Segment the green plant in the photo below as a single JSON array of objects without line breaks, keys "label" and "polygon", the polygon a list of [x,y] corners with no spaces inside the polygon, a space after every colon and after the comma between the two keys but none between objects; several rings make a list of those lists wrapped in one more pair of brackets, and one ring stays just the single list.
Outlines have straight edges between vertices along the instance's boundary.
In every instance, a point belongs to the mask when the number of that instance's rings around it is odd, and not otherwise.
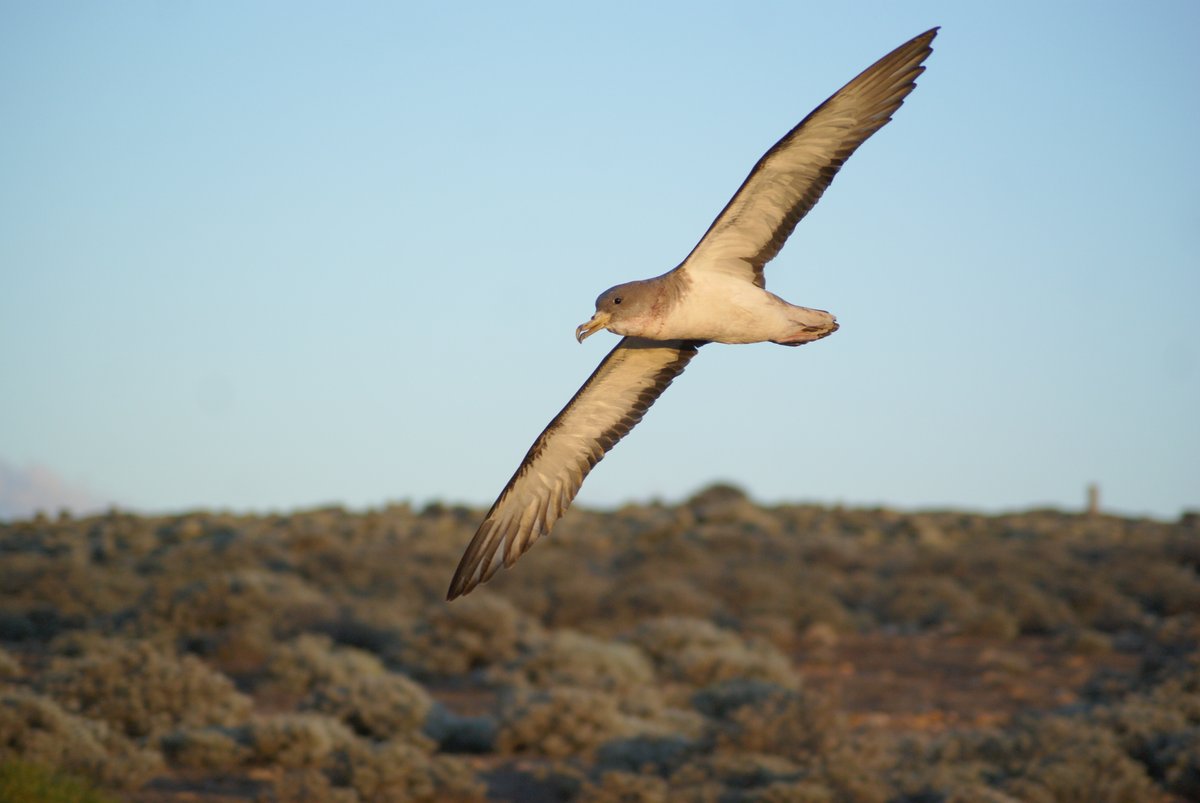
[{"label": "green plant", "polygon": [[116,799],[100,791],[87,781],[62,771],[25,761],[11,759],[0,762],[0,803],[116,803]]}]

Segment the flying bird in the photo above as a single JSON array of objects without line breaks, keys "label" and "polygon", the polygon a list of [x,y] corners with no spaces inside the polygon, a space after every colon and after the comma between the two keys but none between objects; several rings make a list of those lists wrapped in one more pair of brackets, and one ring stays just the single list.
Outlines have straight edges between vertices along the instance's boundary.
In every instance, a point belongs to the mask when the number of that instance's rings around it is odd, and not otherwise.
[{"label": "flying bird", "polygon": [[889,120],[915,86],[938,29],[934,28],[908,41],[875,63],[821,104],[764,155],[683,262],[660,277],[620,284],[605,291],[595,301],[595,314],[575,331],[578,342],[603,328],[623,337],[568,403],[537,438],[471,540],[452,579],[446,598],[453,600],[491,578],[501,565],[510,566],[565,513],[592,467],[641,420],[647,410],[706,343],[776,343],[794,347],[826,337],[839,328],[834,316],[825,311],[792,305],[765,289],[764,266],[778,253],[801,218],[814,206],[848,157]]}]

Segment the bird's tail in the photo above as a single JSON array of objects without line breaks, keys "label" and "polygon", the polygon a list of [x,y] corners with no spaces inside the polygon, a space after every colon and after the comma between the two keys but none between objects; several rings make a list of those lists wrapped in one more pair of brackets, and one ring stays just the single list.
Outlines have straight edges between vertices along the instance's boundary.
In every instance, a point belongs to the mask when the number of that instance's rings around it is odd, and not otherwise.
[{"label": "bird's tail", "polygon": [[783,337],[772,341],[780,345],[797,346],[823,338],[835,332],[839,327],[835,317],[826,311],[790,305],[791,321],[796,327]]}]

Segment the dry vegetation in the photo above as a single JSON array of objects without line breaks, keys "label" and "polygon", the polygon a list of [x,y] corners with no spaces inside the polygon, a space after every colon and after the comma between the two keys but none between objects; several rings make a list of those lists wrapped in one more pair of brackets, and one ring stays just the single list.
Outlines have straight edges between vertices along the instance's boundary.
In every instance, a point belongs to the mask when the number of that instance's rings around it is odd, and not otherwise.
[{"label": "dry vegetation", "polygon": [[679,506],[631,506],[607,514],[575,509],[518,567],[462,601],[443,603],[444,587],[481,511],[398,506],[358,515],[335,509],[254,518],[204,512],[150,519],[117,512],[83,520],[42,518],[0,525],[0,778],[25,778],[37,768],[98,785],[120,799],[138,801],[641,801],[927,803],[982,801],[1163,801],[1200,799],[1200,529],[1193,514],[1176,524],[1042,511],[1000,516],[754,505],[734,489],[718,485]]}]

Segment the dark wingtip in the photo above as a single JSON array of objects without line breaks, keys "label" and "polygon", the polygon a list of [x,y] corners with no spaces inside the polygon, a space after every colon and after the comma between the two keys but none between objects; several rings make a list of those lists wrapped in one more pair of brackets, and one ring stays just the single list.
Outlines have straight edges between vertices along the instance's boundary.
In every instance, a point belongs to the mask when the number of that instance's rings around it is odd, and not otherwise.
[{"label": "dark wingtip", "polygon": [[454,575],[449,586],[446,597],[446,601],[450,602],[457,598],[465,595],[471,591],[479,583],[471,582],[472,573],[465,571],[464,567],[467,561],[465,554],[463,560]]},{"label": "dark wingtip", "polygon": [[446,595],[446,601],[449,602],[470,592],[478,583],[472,582],[473,570],[468,570],[475,544],[474,539],[468,547],[454,573]]},{"label": "dark wingtip", "polygon": [[460,597],[464,596],[473,589],[475,584],[469,584],[461,580],[456,576],[452,581],[446,596],[446,601],[450,602]]},{"label": "dark wingtip", "polygon": [[905,45],[901,45],[899,49],[909,46],[916,43],[921,43],[928,51],[932,52],[932,42],[936,37],[942,26],[935,26],[909,40]]}]

